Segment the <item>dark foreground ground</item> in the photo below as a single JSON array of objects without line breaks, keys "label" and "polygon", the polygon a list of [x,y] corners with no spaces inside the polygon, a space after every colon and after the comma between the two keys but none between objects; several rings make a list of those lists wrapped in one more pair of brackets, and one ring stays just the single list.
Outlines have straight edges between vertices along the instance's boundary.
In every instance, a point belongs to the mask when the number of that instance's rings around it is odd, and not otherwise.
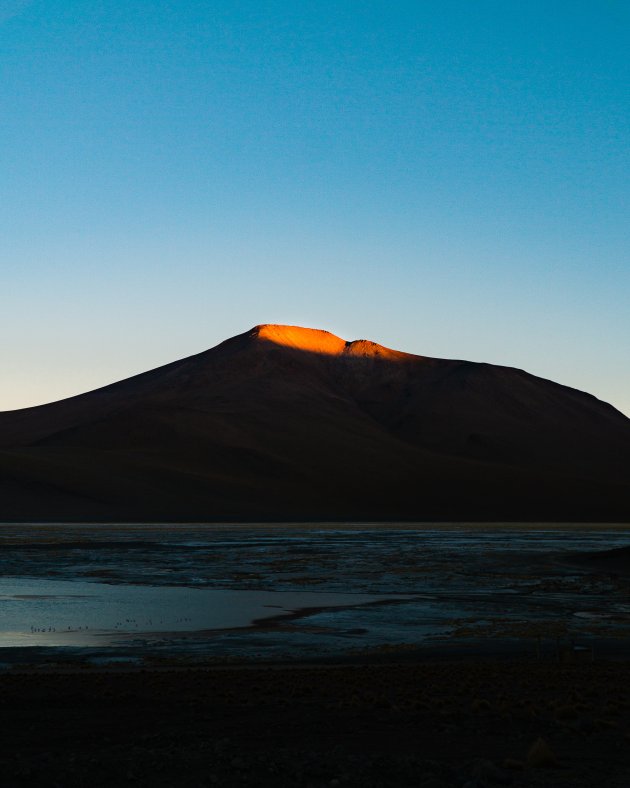
[{"label": "dark foreground ground", "polygon": [[456,662],[327,666],[253,667],[216,667],[208,669],[97,670],[6,672],[0,675],[0,787],[37,786],[274,786],[409,786],[414,788],[520,786],[589,786],[616,788],[630,787],[630,661],[575,662],[470,659]]}]

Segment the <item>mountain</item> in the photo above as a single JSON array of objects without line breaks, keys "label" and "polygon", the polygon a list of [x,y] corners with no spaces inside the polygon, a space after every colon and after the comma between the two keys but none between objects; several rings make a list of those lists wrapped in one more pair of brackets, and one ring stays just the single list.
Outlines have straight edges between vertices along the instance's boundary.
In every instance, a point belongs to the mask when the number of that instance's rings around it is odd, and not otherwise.
[{"label": "mountain", "polygon": [[288,326],[262,325],[202,353],[82,395],[38,407],[0,413],[0,520],[234,521],[341,520],[630,520],[630,419],[592,396],[509,367],[424,357],[391,350],[366,340],[347,342],[325,331]]}]

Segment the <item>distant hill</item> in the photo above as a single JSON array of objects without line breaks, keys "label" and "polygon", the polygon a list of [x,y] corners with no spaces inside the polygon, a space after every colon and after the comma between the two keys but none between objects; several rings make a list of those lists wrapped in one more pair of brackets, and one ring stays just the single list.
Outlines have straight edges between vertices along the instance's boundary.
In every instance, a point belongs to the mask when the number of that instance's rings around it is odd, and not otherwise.
[{"label": "distant hill", "polygon": [[43,406],[0,413],[0,520],[244,521],[335,520],[630,520],[630,420],[611,406],[589,395],[509,367],[423,357],[391,350],[366,340],[347,342],[325,331],[288,326],[262,325],[202,353],[88,393]]}]

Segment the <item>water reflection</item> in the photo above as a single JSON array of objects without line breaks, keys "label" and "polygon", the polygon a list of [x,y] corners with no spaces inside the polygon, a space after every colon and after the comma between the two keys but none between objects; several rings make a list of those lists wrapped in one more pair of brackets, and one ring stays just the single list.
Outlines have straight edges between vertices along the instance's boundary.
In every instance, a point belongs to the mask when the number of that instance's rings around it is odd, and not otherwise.
[{"label": "water reflection", "polygon": [[0,583],[0,647],[26,646],[103,645],[131,635],[138,637],[156,633],[173,633],[246,627],[254,622],[309,608],[323,608],[362,605],[388,599],[380,595],[303,592],[286,592],[215,590],[182,587],[123,585],[25,578],[1,578]]}]

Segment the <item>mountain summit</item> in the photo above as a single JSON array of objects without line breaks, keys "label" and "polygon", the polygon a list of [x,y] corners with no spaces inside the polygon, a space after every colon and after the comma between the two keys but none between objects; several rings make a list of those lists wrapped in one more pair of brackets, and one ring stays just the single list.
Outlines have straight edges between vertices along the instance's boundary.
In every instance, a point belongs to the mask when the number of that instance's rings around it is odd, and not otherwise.
[{"label": "mountain summit", "polygon": [[368,340],[346,341],[326,331],[265,323],[207,351],[80,396],[34,408],[0,413],[0,496],[3,520],[245,521],[272,520],[627,520],[630,516],[630,419],[595,397],[512,368],[454,360],[435,359],[391,350]]},{"label": "mountain summit", "polygon": [[324,330],[273,324],[263,324],[253,328],[249,335],[254,339],[260,340],[282,346],[313,353],[336,356],[349,356],[376,357],[401,360],[419,358],[408,354],[395,351],[365,339],[350,341],[344,340],[329,332]]}]

